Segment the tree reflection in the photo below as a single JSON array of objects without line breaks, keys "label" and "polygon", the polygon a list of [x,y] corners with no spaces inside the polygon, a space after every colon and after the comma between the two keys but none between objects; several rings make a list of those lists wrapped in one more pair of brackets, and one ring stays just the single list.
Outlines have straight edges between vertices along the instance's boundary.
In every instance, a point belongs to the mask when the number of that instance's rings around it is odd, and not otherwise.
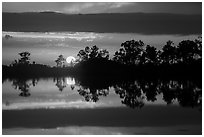
[{"label": "tree reflection", "polygon": [[72,91],[73,90],[75,89],[75,86],[73,85],[70,86]]},{"label": "tree reflection", "polygon": [[163,95],[163,99],[166,103],[168,105],[173,104],[171,103],[176,102],[180,105],[184,107],[192,107],[201,106],[202,104],[202,91],[200,86],[199,88],[199,82],[197,86],[194,82],[190,81],[184,81],[166,80],[162,81],[152,80],[140,80],[136,81],[128,82],[123,82],[114,86],[115,93],[119,95],[121,99],[123,99],[121,102],[127,106],[133,108],[140,108],[144,106],[144,100],[154,102],[157,100],[157,95],[161,94]]},{"label": "tree reflection", "polygon": [[180,105],[184,107],[191,107],[200,106],[202,101],[202,92],[201,87],[200,87],[191,81],[174,81],[170,80],[172,81],[164,81],[160,83],[159,89],[162,94],[163,92],[163,98],[166,103],[167,101],[167,104],[171,104],[174,100],[177,100]]},{"label": "tree reflection", "polygon": [[114,86],[115,92],[115,93],[120,95],[120,98],[124,99],[121,102],[126,105],[132,108],[140,108],[144,106],[144,101],[143,103],[144,96],[142,96],[141,89],[141,88],[136,81],[132,82],[129,82],[123,83],[119,85]]},{"label": "tree reflection", "polygon": [[147,81],[142,80],[140,83],[140,86],[143,92],[146,96],[147,101],[149,101],[153,102],[157,100],[156,97],[158,94],[157,84],[158,84],[156,80],[150,80],[152,81],[148,80],[145,80]]},{"label": "tree reflection", "polygon": [[58,88],[60,92],[61,90],[61,93],[66,86],[65,78],[63,77],[58,78],[60,77],[57,77],[56,79],[55,77],[53,81],[57,83],[55,84]]},{"label": "tree reflection", "polygon": [[176,94],[178,90],[174,84],[173,86],[173,82],[169,81],[171,82],[165,81],[161,82],[160,82],[158,86],[159,88],[159,92],[163,94],[163,99],[167,104],[171,104],[174,102],[172,101],[176,99]]},{"label": "tree reflection", "polygon": [[12,86],[17,90],[20,90],[21,91],[19,95],[19,96],[26,97],[30,96],[31,95],[29,91],[30,89],[31,84],[32,86],[36,86],[38,82],[38,79],[34,79],[34,78],[30,81],[31,80],[21,79],[14,79],[13,82]]},{"label": "tree reflection", "polygon": [[182,84],[182,88],[180,88],[177,96],[178,101],[180,105],[185,107],[186,106],[194,107],[202,105],[202,93],[201,89],[197,88],[192,82],[188,81],[187,81]]},{"label": "tree reflection", "polygon": [[100,89],[92,88],[88,88],[81,86],[79,86],[81,87],[77,90],[81,96],[83,96],[87,102],[91,101],[96,102],[99,100],[99,96],[107,96],[109,93],[109,89]]},{"label": "tree reflection", "polygon": [[[71,90],[77,91],[80,95],[84,97],[85,101],[90,101],[95,102],[99,101],[100,97],[105,97],[109,94],[109,90],[112,86],[114,91],[120,97],[121,103],[131,108],[142,108],[145,104],[145,102],[153,102],[157,101],[158,94],[162,96],[162,100],[168,105],[175,103],[179,104],[180,106],[187,107],[197,107],[202,105],[202,85],[200,81],[192,80],[144,80],[146,79],[138,80],[127,80],[129,79],[124,80],[102,79],[97,78],[93,80],[92,78],[86,79],[77,79],[71,78],[60,77],[52,79],[60,91],[63,91],[66,86],[70,85]],[[32,79],[12,79],[12,85],[15,89],[20,91],[19,96],[27,97],[31,95],[30,92],[30,86],[35,87],[38,83],[38,79],[34,78]]]}]

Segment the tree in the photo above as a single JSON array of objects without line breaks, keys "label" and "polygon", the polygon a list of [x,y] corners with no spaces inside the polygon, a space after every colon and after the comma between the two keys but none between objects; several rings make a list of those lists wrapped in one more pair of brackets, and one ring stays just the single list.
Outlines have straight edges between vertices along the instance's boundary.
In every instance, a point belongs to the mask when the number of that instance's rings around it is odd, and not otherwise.
[{"label": "tree", "polygon": [[138,64],[140,63],[140,59],[142,54],[144,43],[140,40],[139,41],[131,40],[132,41],[127,41],[121,44],[121,48],[117,51],[115,52],[113,60],[117,62],[119,62],[123,64],[129,65],[133,65]]},{"label": "tree", "polygon": [[87,46],[84,50],[80,50],[78,54],[76,55],[79,57],[79,61],[85,61],[93,59],[107,59],[108,61],[109,57],[109,52],[105,49],[99,49],[96,45],[92,47],[91,48]]},{"label": "tree", "polygon": [[30,53],[26,51],[27,52],[22,52],[18,54],[22,57],[18,60],[18,64],[23,64],[24,65],[29,64],[30,56],[31,54]]},{"label": "tree", "polygon": [[109,52],[105,49],[101,49],[98,54],[97,58],[104,58],[108,60],[109,58]]},{"label": "tree", "polygon": [[198,46],[196,42],[191,40],[183,40],[185,41],[181,41],[178,46],[178,57],[181,62],[186,63],[187,63],[187,64],[192,62],[196,57],[196,56],[200,54],[199,51],[199,50]]},{"label": "tree", "polygon": [[196,39],[195,40],[196,45],[197,43],[197,47],[198,53],[197,51],[198,58],[202,58],[202,37],[200,36]]},{"label": "tree", "polygon": [[65,59],[63,56],[64,55],[59,55],[57,59],[55,61],[57,65],[57,67],[64,67]]},{"label": "tree", "polygon": [[167,41],[166,45],[163,45],[165,46],[161,49],[164,51],[160,54],[160,57],[163,63],[172,64],[176,63],[177,59],[177,48],[174,46],[172,45],[175,44],[171,41]]},{"label": "tree", "polygon": [[143,63],[149,63],[156,64],[158,61],[158,53],[155,47],[148,45],[147,44],[145,51],[144,53],[143,51],[143,55],[144,57],[142,58],[145,58],[145,62]]},{"label": "tree", "polygon": [[99,53],[99,49],[96,45],[92,47],[91,46],[89,57],[90,59],[97,58],[97,57]]}]

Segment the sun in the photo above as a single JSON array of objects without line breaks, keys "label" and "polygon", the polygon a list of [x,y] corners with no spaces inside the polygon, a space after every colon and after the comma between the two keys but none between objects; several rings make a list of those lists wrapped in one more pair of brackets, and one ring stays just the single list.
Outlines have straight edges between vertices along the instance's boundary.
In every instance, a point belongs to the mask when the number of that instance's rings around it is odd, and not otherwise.
[{"label": "sun", "polygon": [[70,56],[66,58],[66,61],[69,65],[72,61],[73,63],[76,59],[74,58],[76,57]]}]

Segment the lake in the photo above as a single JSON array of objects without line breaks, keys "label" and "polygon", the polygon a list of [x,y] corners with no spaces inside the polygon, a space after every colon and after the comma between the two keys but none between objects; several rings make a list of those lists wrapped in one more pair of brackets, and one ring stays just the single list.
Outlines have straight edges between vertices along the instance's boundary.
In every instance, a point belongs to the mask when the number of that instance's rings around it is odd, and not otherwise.
[{"label": "lake", "polygon": [[106,135],[202,135],[202,129],[202,30],[202,3],[141,3],[127,2],[73,3],[23,3],[8,3],[4,2],[2,7],[2,135]]},{"label": "lake", "polygon": [[116,135],[125,134],[179,134],[202,134],[202,85],[200,81],[194,80],[183,80],[139,79],[122,80],[106,79],[93,79],[86,77],[73,77],[67,76],[65,77],[34,78],[32,79],[3,79],[2,90],[2,106],[3,134],[88,134],[112,134]]}]

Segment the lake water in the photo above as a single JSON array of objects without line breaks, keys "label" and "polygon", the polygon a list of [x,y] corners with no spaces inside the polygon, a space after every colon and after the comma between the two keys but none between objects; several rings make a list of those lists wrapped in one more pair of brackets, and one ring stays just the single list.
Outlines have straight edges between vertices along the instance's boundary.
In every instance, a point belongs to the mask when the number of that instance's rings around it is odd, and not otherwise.
[{"label": "lake water", "polygon": [[3,125],[2,124],[3,134],[116,134],[198,134],[202,134],[202,93],[201,82],[193,80],[145,80],[141,79],[114,81],[97,79],[91,82],[89,78],[75,78],[66,76],[68,77],[27,79],[3,79],[2,90],[2,107],[3,111],[2,115]]}]

